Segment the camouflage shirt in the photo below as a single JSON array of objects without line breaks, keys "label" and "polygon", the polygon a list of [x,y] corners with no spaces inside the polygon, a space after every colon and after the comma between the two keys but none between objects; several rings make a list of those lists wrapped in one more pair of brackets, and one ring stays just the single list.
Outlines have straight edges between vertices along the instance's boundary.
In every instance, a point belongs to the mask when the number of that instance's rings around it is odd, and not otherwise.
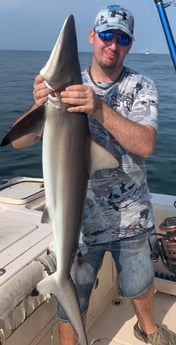
[{"label": "camouflage shirt", "polygon": [[[154,225],[154,221],[150,195],[147,184],[146,177],[145,159],[134,154],[124,149],[112,135],[100,124],[92,117],[88,115],[91,138],[105,148],[120,161],[120,168],[99,170],[94,173],[89,180],[86,201],[83,214],[83,218],[81,238],[88,244],[92,244],[103,243],[120,239],[125,237],[129,237],[150,231]],[[91,78],[87,69],[82,73],[83,83],[91,86],[100,97],[115,110],[119,111],[121,115],[130,120],[145,125],[149,125],[157,129],[157,107],[158,99],[156,87],[152,81],[144,76],[124,67],[120,77],[115,83],[95,83]]]}]

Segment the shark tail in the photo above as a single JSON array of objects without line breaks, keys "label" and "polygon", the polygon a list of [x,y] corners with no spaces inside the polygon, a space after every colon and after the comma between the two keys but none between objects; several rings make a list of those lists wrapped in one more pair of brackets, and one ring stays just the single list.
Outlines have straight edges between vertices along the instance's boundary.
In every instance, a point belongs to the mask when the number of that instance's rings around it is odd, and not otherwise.
[{"label": "shark tail", "polygon": [[59,303],[60,303],[77,334],[79,335],[78,340],[78,344],[81,345],[88,345],[88,343],[85,331],[83,319],[81,312],[79,303],[74,285],[71,278],[66,278],[68,279],[63,278],[61,283],[59,280],[58,282],[58,278],[57,271],[50,276],[44,279],[37,284],[37,289],[40,294],[45,294],[50,293],[55,295]]}]

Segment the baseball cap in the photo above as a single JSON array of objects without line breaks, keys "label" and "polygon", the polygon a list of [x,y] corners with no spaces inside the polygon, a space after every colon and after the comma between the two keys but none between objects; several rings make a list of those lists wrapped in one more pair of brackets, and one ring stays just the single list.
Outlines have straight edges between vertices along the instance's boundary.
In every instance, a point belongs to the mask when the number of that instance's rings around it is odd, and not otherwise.
[{"label": "baseball cap", "polygon": [[95,20],[94,26],[94,30],[97,32],[101,32],[114,29],[114,30],[117,29],[121,30],[127,34],[132,38],[134,39],[133,33],[134,29],[134,20],[133,16],[131,12],[120,5],[107,5],[109,6],[104,6],[98,13]]}]

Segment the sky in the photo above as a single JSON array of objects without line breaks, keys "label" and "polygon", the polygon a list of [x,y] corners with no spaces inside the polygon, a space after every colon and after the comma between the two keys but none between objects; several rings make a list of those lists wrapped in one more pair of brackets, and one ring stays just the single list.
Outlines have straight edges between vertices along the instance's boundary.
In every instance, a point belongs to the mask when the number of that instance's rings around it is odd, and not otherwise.
[{"label": "sky", "polygon": [[[68,15],[73,14],[75,18],[78,43],[78,50],[81,52],[90,52],[91,48],[88,42],[88,32],[93,26],[95,17],[97,13],[104,5],[111,4],[120,4],[132,11],[135,19],[135,40],[131,52],[136,53],[140,53],[147,49],[155,53],[168,53],[168,49],[167,45],[154,0],[122,0],[115,2],[113,1],[93,0],[7,0],[0,0],[0,50],[41,50],[50,51],[56,40],[65,19]],[[174,38],[176,34],[176,7],[168,7],[166,11]]]}]

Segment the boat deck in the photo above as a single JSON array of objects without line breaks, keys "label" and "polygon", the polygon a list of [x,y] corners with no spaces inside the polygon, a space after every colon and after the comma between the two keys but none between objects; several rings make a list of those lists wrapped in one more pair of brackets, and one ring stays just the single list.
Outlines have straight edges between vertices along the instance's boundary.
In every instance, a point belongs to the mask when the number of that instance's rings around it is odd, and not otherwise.
[{"label": "boat deck", "polygon": [[[114,305],[113,303],[109,303],[104,309],[99,317],[95,321],[88,332],[89,345],[92,341],[92,343],[102,345],[140,345],[144,343],[135,338],[133,334],[133,327],[136,322],[136,317],[134,313],[133,308],[129,300],[123,300],[122,304],[118,305]],[[157,292],[155,296],[155,310],[154,314],[155,322],[165,325],[170,329],[176,333],[176,325],[175,321],[176,309],[176,296],[172,296],[161,292]],[[93,339],[98,340],[93,343]]]},{"label": "boat deck", "polygon": [[[59,340],[56,311],[57,303],[54,297],[47,300],[47,296],[33,296],[32,292],[38,282],[47,274],[43,267],[48,268],[51,274],[55,268],[55,262],[51,252],[49,255],[47,250],[53,240],[52,227],[46,224],[41,224],[41,215],[45,204],[43,180],[39,179],[22,178],[7,182],[4,186],[0,186],[0,213],[1,217],[0,232],[0,297],[0,344],[13,345],[19,344],[30,345],[59,345]],[[106,253],[103,264],[99,272],[92,292],[87,319],[87,330],[89,345],[97,344],[104,345],[138,345],[143,344],[133,336],[133,327],[136,321],[133,309],[129,300],[120,298],[117,273],[110,253]],[[176,313],[176,276],[166,270],[160,260],[155,266],[156,275],[155,282],[156,286],[155,307],[155,321],[159,324],[163,324],[176,333],[175,317]],[[162,219],[169,216],[175,216],[175,197],[169,196],[152,195],[156,220],[157,231]]]}]

